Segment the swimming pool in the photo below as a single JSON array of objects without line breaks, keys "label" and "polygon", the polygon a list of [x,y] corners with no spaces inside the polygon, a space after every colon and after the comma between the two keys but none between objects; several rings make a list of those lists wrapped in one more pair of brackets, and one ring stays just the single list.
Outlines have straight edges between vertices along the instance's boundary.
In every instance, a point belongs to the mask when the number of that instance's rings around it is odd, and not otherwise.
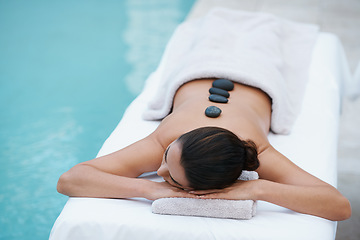
[{"label": "swimming pool", "polygon": [[103,1],[95,0],[69,1],[16,0],[18,1],[0,1],[0,163],[0,239],[47,239],[53,224],[68,198],[56,193],[56,184],[60,175],[77,163],[94,158],[104,141],[115,127],[127,106],[141,90],[146,77],[156,68],[166,44],[174,29],[185,17],[195,0],[145,0]]}]

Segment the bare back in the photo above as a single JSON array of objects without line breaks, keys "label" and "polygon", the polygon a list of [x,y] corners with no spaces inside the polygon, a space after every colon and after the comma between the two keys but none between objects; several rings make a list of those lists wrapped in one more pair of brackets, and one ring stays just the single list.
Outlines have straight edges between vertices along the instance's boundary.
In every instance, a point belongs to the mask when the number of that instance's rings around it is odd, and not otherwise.
[{"label": "bare back", "polygon": [[[260,153],[268,144],[267,136],[270,127],[271,109],[271,100],[262,90],[236,83],[235,84],[234,90],[230,91],[230,95],[228,103],[215,103],[208,100],[209,94],[208,90],[211,86],[214,79],[202,79],[192,81],[185,84],[179,88],[175,96],[173,104],[173,111],[161,123],[155,132],[156,136],[162,146],[166,146],[183,134],[187,132],[200,127],[211,126],[222,127],[234,133],[243,140],[250,139],[256,143]],[[208,118],[204,113],[206,108],[213,105],[219,107],[222,111],[221,115],[217,118]]]}]

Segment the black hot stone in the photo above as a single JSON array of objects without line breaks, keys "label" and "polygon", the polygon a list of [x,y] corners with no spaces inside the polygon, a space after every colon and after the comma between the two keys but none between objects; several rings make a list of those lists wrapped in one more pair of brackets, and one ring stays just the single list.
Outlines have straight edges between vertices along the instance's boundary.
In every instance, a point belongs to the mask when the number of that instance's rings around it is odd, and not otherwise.
[{"label": "black hot stone", "polygon": [[225,97],[220,95],[215,94],[211,94],[209,97],[209,100],[213,102],[222,103],[227,103],[228,101],[229,100]]},{"label": "black hot stone", "polygon": [[214,87],[222,89],[229,91],[233,90],[234,88],[234,83],[232,81],[225,79],[218,79],[214,81],[212,85]]},{"label": "black hot stone", "polygon": [[225,90],[218,88],[213,87],[209,89],[210,94],[217,94],[223,96],[227,98],[229,98],[230,94]]},{"label": "black hot stone", "polygon": [[208,107],[207,107],[205,111],[205,115],[208,117],[214,118],[218,117],[221,113],[222,112],[221,109],[215,106],[210,106]]}]

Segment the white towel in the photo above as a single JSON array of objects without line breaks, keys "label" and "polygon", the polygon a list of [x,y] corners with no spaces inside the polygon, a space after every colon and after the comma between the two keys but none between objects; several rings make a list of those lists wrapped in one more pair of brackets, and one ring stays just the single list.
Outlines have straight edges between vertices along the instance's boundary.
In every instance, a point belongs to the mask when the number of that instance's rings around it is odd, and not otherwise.
[{"label": "white towel", "polygon": [[[220,218],[243,219],[251,219],[256,213],[256,202],[252,200],[236,200],[214,199],[203,199],[181,198],[162,198],[154,201],[152,205],[152,212],[158,214],[194,216]],[[258,174],[253,171],[243,171],[243,172],[239,179],[244,180],[253,180],[258,179]]]},{"label": "white towel", "polygon": [[150,100],[148,108],[143,114],[144,120],[158,120],[164,118],[170,112],[174,95],[180,86],[189,81],[201,78],[225,78],[233,81],[260,88],[272,98],[272,110],[271,128],[275,133],[288,134],[293,126],[300,109],[308,77],[308,67],[310,63],[312,48],[317,35],[317,27],[312,25],[296,23],[263,13],[254,13],[216,8],[203,17],[182,23],[175,31],[167,46],[158,68],[150,77],[155,78],[159,85]]}]

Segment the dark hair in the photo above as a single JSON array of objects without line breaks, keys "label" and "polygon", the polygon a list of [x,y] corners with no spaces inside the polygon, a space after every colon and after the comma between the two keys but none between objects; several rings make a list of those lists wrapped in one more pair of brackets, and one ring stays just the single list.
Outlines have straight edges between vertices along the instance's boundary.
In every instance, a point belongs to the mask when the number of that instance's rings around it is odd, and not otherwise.
[{"label": "dark hair", "polygon": [[184,167],[186,177],[189,182],[191,188],[199,190],[224,188],[231,185],[238,179],[241,174],[242,170],[247,170],[251,171],[256,170],[259,166],[259,161],[257,157],[257,148],[254,142],[250,141],[244,141],[240,139],[233,133],[225,129],[217,127],[203,127],[191,131],[180,136],[178,140],[182,146],[182,150],[180,164]]}]

